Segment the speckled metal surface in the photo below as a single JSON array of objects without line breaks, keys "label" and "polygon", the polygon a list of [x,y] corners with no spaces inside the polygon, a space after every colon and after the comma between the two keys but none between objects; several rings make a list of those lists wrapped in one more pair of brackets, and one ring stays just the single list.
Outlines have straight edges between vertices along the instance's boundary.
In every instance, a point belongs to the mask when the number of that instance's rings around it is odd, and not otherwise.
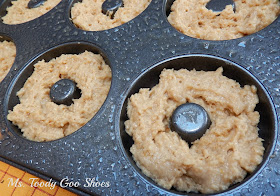
[{"label": "speckled metal surface", "polygon": [[[15,62],[11,70],[6,77],[0,84],[0,126],[1,130],[0,141],[0,159],[47,179],[51,178],[59,182],[64,178],[69,178],[69,181],[78,182],[82,185],[75,188],[69,189],[79,194],[114,195],[167,195],[172,193],[156,187],[141,177],[133,168],[121,150],[120,134],[118,129],[119,115],[126,90],[137,76],[148,67],[164,59],[183,54],[209,54],[225,58],[235,62],[250,70],[265,86],[271,94],[279,115],[280,95],[280,22],[279,18],[266,28],[257,33],[238,39],[226,41],[209,41],[192,38],[178,32],[167,22],[165,11],[166,1],[158,0],[153,0],[147,9],[133,20],[121,26],[106,31],[90,32],[77,29],[69,18],[73,0],[63,0],[60,4],[43,16],[29,22],[17,25],[7,25],[0,22],[0,35],[10,37],[17,46],[17,54]],[[40,54],[54,47],[69,42],[85,42],[96,45],[102,49],[108,58],[113,74],[111,89],[105,102],[95,117],[78,131],[71,135],[56,141],[40,143],[29,141],[12,132],[8,127],[6,117],[7,109],[6,105],[9,86],[22,68]],[[279,138],[273,153],[267,165],[253,181],[237,188],[233,191],[223,193],[220,195],[280,195],[280,147]],[[92,187],[81,186],[86,183],[86,178],[95,178],[100,182],[110,182],[110,188]],[[5,1],[0,1],[1,5]]]}]

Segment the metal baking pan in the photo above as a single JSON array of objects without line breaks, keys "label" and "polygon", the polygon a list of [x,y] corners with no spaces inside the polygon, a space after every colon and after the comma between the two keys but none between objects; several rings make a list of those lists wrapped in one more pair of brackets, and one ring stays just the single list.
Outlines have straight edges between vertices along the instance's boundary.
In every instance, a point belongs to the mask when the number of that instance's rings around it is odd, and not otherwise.
[{"label": "metal baking pan", "polygon": [[[6,162],[46,180],[52,180],[79,195],[202,195],[198,193],[189,193],[163,189],[142,173],[137,167],[131,156],[129,149],[133,142],[124,130],[124,122],[127,118],[126,113],[127,98],[143,87],[151,87],[157,83],[159,72],[164,68],[195,68],[203,70],[212,70],[222,65],[227,76],[236,80],[243,84],[255,84],[259,91],[260,103],[257,108],[261,115],[260,130],[260,135],[264,140],[265,153],[263,161],[257,169],[240,183],[233,185],[229,189],[213,195],[280,195],[280,149],[278,135],[278,118],[280,99],[279,93],[280,89],[280,21],[279,17],[270,25],[257,33],[238,39],[222,41],[215,41],[201,40],[184,35],[173,28],[167,20],[166,14],[170,8],[172,1],[166,0],[152,0],[147,9],[131,21],[118,27],[102,31],[84,31],[75,27],[70,19],[70,10],[75,0],[60,1],[57,6],[43,16],[26,23],[15,25],[7,25],[0,21],[0,34],[2,40],[11,40],[16,44],[17,52],[15,61],[9,73],[0,84],[0,160]],[[15,94],[23,85],[26,79],[31,75],[34,63],[41,59],[51,59],[62,54],[73,53],[77,54],[85,50],[89,50],[101,54],[112,69],[112,81],[110,90],[106,100],[96,115],[84,126],[74,133],[61,139],[49,142],[34,142],[23,138],[21,132],[6,119],[7,112],[19,101]],[[0,17],[4,16],[11,0],[1,0],[0,5]]]}]

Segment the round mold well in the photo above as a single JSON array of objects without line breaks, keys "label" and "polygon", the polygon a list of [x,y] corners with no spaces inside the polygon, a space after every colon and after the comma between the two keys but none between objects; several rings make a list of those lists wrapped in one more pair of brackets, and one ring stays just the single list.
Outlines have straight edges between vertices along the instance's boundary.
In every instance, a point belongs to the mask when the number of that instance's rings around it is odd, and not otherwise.
[{"label": "round mold well", "polygon": [[[84,1],[82,0],[73,0],[71,3],[71,4],[68,9],[69,15],[69,20],[74,27],[84,31],[96,31],[96,32],[100,31],[104,31],[116,28],[126,24],[127,23],[128,23],[138,17],[150,6],[152,2],[149,3],[146,8],[139,13],[134,17],[128,21],[124,23],[110,28],[98,29],[99,30],[94,29],[83,29],[74,23],[72,17],[72,9],[76,3],[81,3]],[[102,9],[101,12],[102,14]],[[112,0],[111,2],[113,2]],[[88,28],[88,26],[86,27]]]},{"label": "round mold well", "polygon": [[[101,48],[92,44],[85,42],[73,42],[71,43],[66,43],[52,48],[40,54],[29,61],[19,72],[15,77],[8,88],[5,98],[4,107],[5,116],[7,116],[9,110],[13,110],[13,107],[20,103],[18,96],[16,95],[19,90],[23,87],[26,81],[32,74],[34,70],[34,65],[39,61],[44,60],[47,62],[51,60],[64,54],[79,54],[88,51],[92,52],[95,54],[100,54],[103,58],[106,64],[110,66],[111,72],[112,72],[111,64],[108,58],[105,54]],[[6,118],[5,118],[8,129],[16,135],[26,139],[20,129],[10,121]],[[97,112],[93,117],[97,115],[104,104],[107,98],[109,93],[108,93],[106,98],[101,106]],[[62,137],[64,138],[68,136]],[[112,86],[112,80],[111,83]]]},{"label": "round mold well", "polygon": [[256,107],[255,110],[260,113],[260,121],[258,125],[259,131],[259,136],[264,140],[263,145],[265,149],[264,153],[263,160],[251,174],[248,174],[242,182],[232,185],[227,190],[213,194],[215,195],[223,195],[228,193],[232,193],[242,188],[246,184],[251,182],[264,168],[269,160],[270,156],[272,153],[276,144],[278,128],[277,125],[277,116],[274,104],[269,94],[265,88],[256,77],[243,67],[226,59],[209,55],[194,54],[192,55],[185,55],[173,57],[162,61],[152,66],[139,75],[130,86],[126,92],[121,106],[121,110],[118,117],[121,121],[116,122],[120,132],[120,142],[122,150],[126,158],[130,163],[134,170],[148,183],[152,184],[158,189],[167,193],[178,195],[205,195],[205,194],[181,192],[174,189],[168,190],[161,187],[143,173],[138,167],[133,159],[130,149],[134,142],[132,138],[126,133],[124,123],[128,119],[127,112],[127,108],[128,100],[133,94],[138,93],[140,88],[151,88],[159,83],[159,75],[163,69],[176,69],[174,70],[185,69],[191,70],[193,69],[207,71],[215,71],[218,67],[223,67],[223,75],[238,82],[242,86],[247,85],[255,85],[257,89],[257,93],[259,98],[259,102]]},{"label": "round mold well", "polygon": [[[7,8],[11,7],[13,5],[12,2],[13,1],[17,1],[15,0],[2,0],[4,1],[0,2],[0,20],[3,24],[3,20],[2,18],[7,15],[8,11],[7,13]],[[27,21],[14,24],[6,24],[9,25],[14,25],[21,24],[32,21],[33,20],[42,16],[43,15],[47,14],[50,11],[55,7],[59,5],[62,1],[63,0],[60,0],[60,2],[50,9],[45,13],[41,15],[34,18],[35,19],[27,20]]]},{"label": "round mold well", "polygon": [[[183,33],[178,30],[171,24],[170,23],[167,19],[171,12],[171,8],[173,4],[176,1],[174,0],[165,0],[164,3],[163,11],[166,17],[166,21],[177,31],[180,33],[182,33],[184,35],[191,37],[195,39],[202,39],[200,38],[196,38],[198,37],[188,35]],[[274,23],[278,20],[280,19],[280,15],[279,15],[275,18],[274,22],[273,20],[272,22],[262,29],[255,32],[254,33],[243,36],[244,37],[256,34],[257,33],[264,30],[270,26],[270,25]],[[232,38],[234,39],[226,39],[218,40],[206,39],[204,40],[215,41],[224,41],[238,39],[240,38]],[[243,37],[239,37],[241,38]]]}]

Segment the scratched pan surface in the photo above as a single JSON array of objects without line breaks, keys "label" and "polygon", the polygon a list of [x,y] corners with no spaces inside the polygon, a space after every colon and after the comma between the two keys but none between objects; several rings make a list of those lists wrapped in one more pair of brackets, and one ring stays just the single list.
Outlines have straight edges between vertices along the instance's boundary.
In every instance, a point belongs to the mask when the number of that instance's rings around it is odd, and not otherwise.
[{"label": "scratched pan surface", "polygon": [[[12,40],[16,44],[17,54],[14,64],[7,76],[0,84],[0,126],[1,130],[0,141],[0,158],[4,161],[47,180],[52,179],[58,183],[65,178],[81,184],[77,187],[67,187],[72,191],[79,194],[110,195],[198,195],[200,194],[165,190],[157,185],[143,174],[136,166],[131,157],[129,151],[132,141],[124,132],[123,121],[127,119],[125,108],[128,96],[142,87],[150,87],[156,83],[158,74],[164,67],[179,68],[184,67],[184,62],[189,62],[194,68],[199,64],[203,66],[199,69],[210,69],[209,66],[214,64],[222,66],[228,71],[232,68],[228,76],[244,82],[254,82],[247,70],[257,77],[267,90],[273,99],[274,105],[261,84],[263,105],[259,107],[261,114],[265,116],[261,126],[260,135],[265,139],[264,144],[266,148],[264,161],[252,175],[247,176],[243,182],[235,185],[216,195],[280,195],[280,147],[277,141],[278,116],[274,113],[274,106],[279,113],[280,98],[279,94],[280,88],[280,22],[279,18],[266,28],[254,34],[238,39],[223,41],[211,41],[195,39],[177,32],[166,20],[166,10],[171,5],[170,1],[153,0],[145,11],[131,21],[121,26],[109,30],[94,32],[85,31],[75,28],[70,19],[70,10],[74,0],[64,0],[48,13],[32,21],[16,25],[7,25],[0,21],[0,31],[1,39]],[[19,130],[6,119],[7,111],[13,107],[19,101],[15,95],[32,72],[34,63],[41,59],[52,59],[64,53],[79,53],[88,50],[102,54],[112,71],[112,84],[107,98],[97,114],[84,126],[73,134],[55,141],[39,143],[24,139]],[[87,178],[93,178],[99,182],[110,182],[110,187],[87,187]],[[10,5],[10,1],[0,1],[0,16],[5,15],[5,8]],[[245,69],[237,69],[235,63],[242,65]]]}]

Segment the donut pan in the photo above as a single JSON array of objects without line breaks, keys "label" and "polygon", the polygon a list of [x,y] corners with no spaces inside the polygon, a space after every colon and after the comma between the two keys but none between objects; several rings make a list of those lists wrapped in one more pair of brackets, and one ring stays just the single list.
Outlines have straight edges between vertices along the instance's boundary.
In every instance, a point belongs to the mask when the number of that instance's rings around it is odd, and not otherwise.
[{"label": "donut pan", "polygon": [[[126,113],[127,99],[140,88],[154,86],[158,81],[159,73],[163,68],[209,70],[214,70],[221,66],[224,68],[224,75],[237,81],[242,85],[247,84],[253,84],[257,86],[260,102],[255,109],[260,112],[259,134],[264,140],[265,153],[263,161],[252,174],[247,175],[245,179],[240,183],[233,185],[226,190],[213,195],[280,195],[280,146],[277,138],[279,125],[278,120],[280,101],[280,21],[279,17],[270,25],[257,33],[237,39],[222,41],[215,41],[201,40],[184,35],[173,28],[167,20],[166,14],[168,14],[172,1],[167,0],[152,0],[146,10],[128,23],[112,29],[101,31],[84,31],[75,27],[70,18],[70,10],[75,0],[63,0],[54,8],[44,15],[32,21],[16,25],[7,25],[0,21],[0,32],[1,40],[11,40],[16,44],[17,52],[15,61],[9,73],[0,84],[0,126],[1,130],[0,139],[0,159],[46,180],[52,180],[62,185],[69,190],[81,195],[201,195],[197,193],[178,192],[174,189],[168,190],[160,187],[138,169],[129,151],[133,141],[124,131],[124,122],[127,118]],[[112,69],[112,81],[110,90],[106,100],[96,115],[85,125],[74,133],[61,139],[49,142],[34,142],[23,138],[21,132],[6,119],[7,111],[19,102],[16,93],[23,85],[25,81],[32,73],[34,64],[41,59],[49,60],[63,54],[72,53],[77,54],[87,50],[101,54]],[[0,13],[1,17],[5,15],[7,6],[11,5],[11,0],[1,0],[0,5]]]}]

